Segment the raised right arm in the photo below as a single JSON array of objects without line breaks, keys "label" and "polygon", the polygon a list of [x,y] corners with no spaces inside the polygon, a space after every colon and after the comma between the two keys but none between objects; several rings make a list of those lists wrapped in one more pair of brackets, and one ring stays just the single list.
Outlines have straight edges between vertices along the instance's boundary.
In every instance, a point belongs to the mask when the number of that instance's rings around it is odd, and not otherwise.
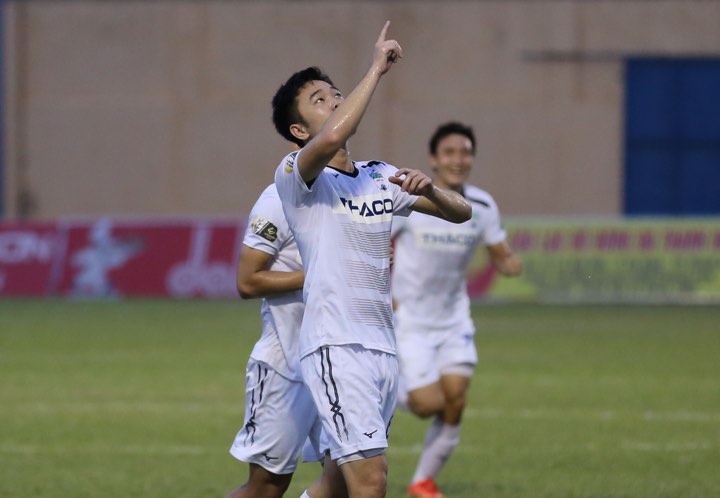
[{"label": "raised right arm", "polygon": [[402,55],[402,49],[396,40],[386,40],[386,35],[391,21],[387,21],[381,31],[374,48],[373,61],[367,73],[348,96],[337,107],[330,115],[318,134],[311,139],[303,148],[298,157],[298,171],[305,182],[310,182],[316,178],[327,164],[355,132],[370,102],[372,96],[381,78]]}]

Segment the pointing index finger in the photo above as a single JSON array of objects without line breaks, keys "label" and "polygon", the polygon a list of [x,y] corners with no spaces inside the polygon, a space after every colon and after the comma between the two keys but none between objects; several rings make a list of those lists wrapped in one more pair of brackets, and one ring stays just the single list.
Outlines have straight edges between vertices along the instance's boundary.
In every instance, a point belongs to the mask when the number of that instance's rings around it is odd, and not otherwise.
[{"label": "pointing index finger", "polygon": [[395,172],[394,176],[399,177],[407,174],[410,170],[411,169],[407,168],[402,167],[404,168],[400,168]]},{"label": "pointing index finger", "polygon": [[388,30],[390,24],[390,20],[387,20],[381,31],[381,32],[378,38],[378,43],[386,40],[386,34]]}]

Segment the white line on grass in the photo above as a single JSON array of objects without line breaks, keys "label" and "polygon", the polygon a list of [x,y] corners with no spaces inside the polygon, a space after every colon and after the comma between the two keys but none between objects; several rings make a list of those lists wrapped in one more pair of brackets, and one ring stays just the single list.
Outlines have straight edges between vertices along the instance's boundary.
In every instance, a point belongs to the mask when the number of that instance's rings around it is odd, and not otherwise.
[{"label": "white line on grass", "polygon": [[57,455],[70,454],[108,454],[151,455],[183,455],[187,456],[212,454],[218,452],[213,448],[185,445],[149,445],[151,446],[137,445],[116,446],[108,445],[74,445],[71,447],[58,447],[38,445],[2,444],[0,447],[0,453],[30,456],[45,454],[53,454]]},{"label": "white line on grass", "polygon": [[622,445],[623,449],[630,450],[648,452],[676,452],[699,451],[711,450],[715,448],[715,445],[706,441],[670,442],[666,443],[655,443],[636,441],[625,441]]},{"label": "white line on grass", "polygon": [[79,402],[41,402],[17,403],[7,409],[12,409],[15,413],[36,414],[41,414],[45,413],[54,414],[120,413],[128,414],[135,413],[213,413],[219,415],[244,415],[244,407],[239,403],[235,406],[229,406],[225,403],[219,404],[181,401],[173,402],[165,402],[129,401],[125,402],[109,401],[83,401]]},{"label": "white line on grass", "polygon": [[[712,379],[699,379],[691,377],[679,377],[670,379],[648,376],[629,377],[625,376],[577,376],[573,377],[556,375],[546,375],[544,376],[536,376],[526,379],[522,379],[523,384],[539,387],[558,387],[577,386],[585,384],[590,384],[595,387],[611,387],[626,388],[631,385],[636,388],[651,389],[661,388],[665,389],[672,388],[683,389],[690,388],[696,391],[716,391],[717,383]],[[486,390],[490,387],[518,385],[518,377],[500,374],[486,374],[476,380],[480,390]]]},{"label": "white line on grass", "polygon": [[720,413],[695,411],[652,411],[640,412],[636,411],[620,412],[612,410],[558,410],[531,408],[525,408],[513,410],[506,410],[495,408],[467,408],[463,414],[463,418],[498,419],[547,420],[585,419],[605,421],[635,419],[640,419],[651,422],[676,422],[680,423],[695,422],[715,423],[720,422]]}]

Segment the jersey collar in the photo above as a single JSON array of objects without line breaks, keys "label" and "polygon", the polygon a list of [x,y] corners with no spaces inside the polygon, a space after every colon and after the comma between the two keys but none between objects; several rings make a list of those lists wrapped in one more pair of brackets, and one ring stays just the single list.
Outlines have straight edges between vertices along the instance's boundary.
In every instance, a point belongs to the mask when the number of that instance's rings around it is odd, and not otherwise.
[{"label": "jersey collar", "polygon": [[350,177],[354,178],[358,176],[359,172],[358,168],[357,167],[353,161],[353,172],[349,172],[342,170],[341,170],[330,165],[326,165],[327,168],[330,168],[337,172],[347,176]]}]

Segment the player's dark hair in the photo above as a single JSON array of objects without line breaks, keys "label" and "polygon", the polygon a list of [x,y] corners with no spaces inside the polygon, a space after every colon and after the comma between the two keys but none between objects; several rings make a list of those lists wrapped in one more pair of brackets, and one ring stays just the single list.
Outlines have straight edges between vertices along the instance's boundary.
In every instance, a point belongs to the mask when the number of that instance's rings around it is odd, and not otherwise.
[{"label": "player's dark hair", "polygon": [[436,155],[438,143],[448,135],[457,134],[465,136],[470,140],[472,147],[472,153],[474,154],[476,145],[475,136],[472,128],[461,123],[457,122],[449,122],[439,126],[430,138],[429,145],[429,151],[432,156]]},{"label": "player's dark hair", "polygon": [[278,133],[286,139],[302,147],[305,143],[290,133],[290,127],[292,124],[299,123],[305,124],[298,110],[297,97],[302,88],[309,82],[317,80],[323,81],[334,87],[335,86],[329,76],[324,73],[317,67],[313,66],[294,73],[277,91],[272,100],[273,116],[273,122]]}]

